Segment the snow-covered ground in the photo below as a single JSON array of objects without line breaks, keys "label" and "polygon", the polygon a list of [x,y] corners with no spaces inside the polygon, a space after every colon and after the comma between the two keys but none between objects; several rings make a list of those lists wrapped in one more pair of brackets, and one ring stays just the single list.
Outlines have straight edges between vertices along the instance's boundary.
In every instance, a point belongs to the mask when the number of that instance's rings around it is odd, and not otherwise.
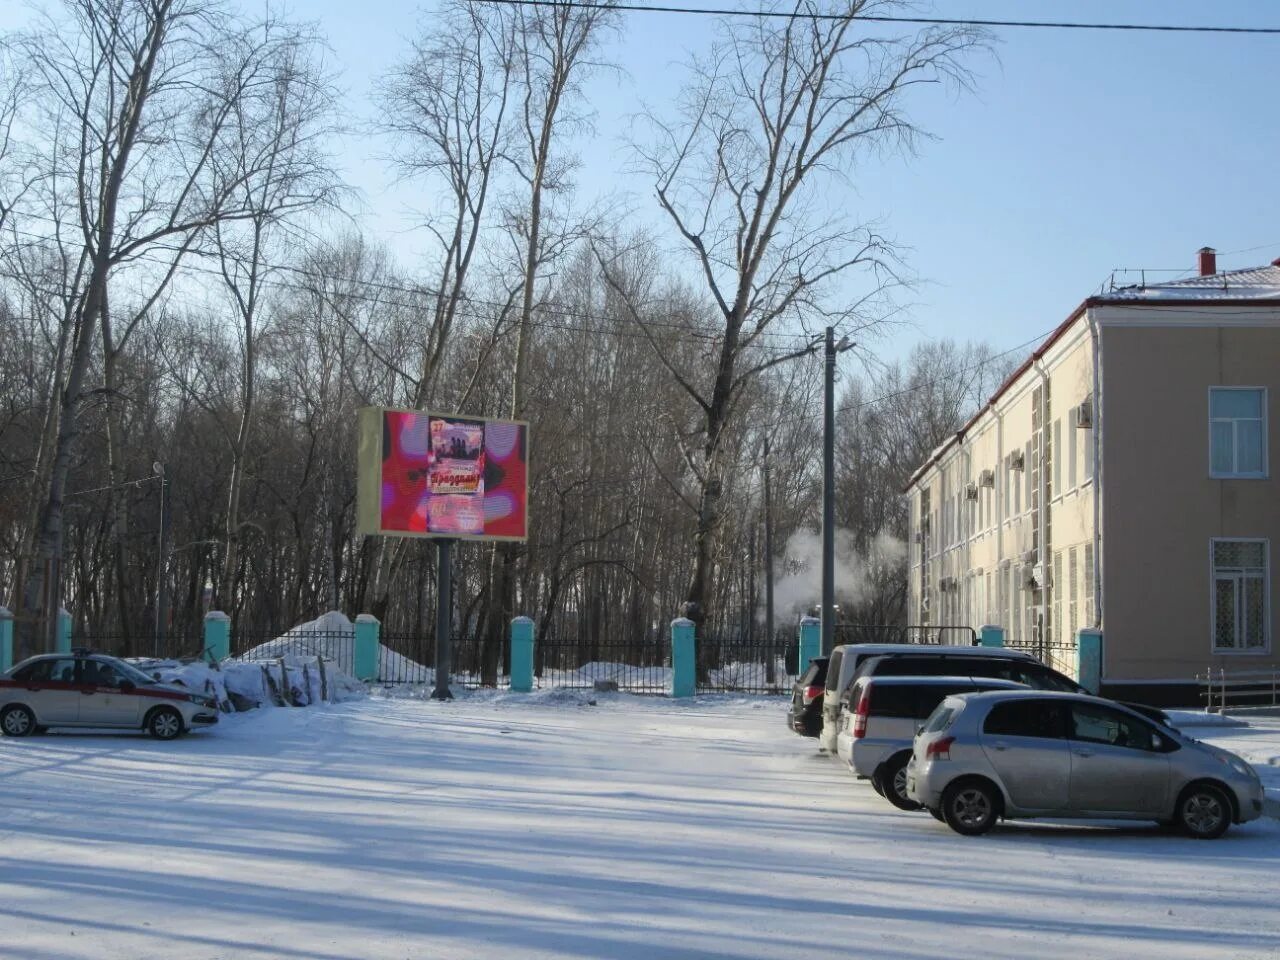
[{"label": "snow-covered ground", "polygon": [[[782,699],[709,697],[686,701],[548,691],[531,695],[477,694],[449,703],[383,698],[305,709],[269,709],[231,716],[217,728],[166,745],[133,735],[52,735],[0,744],[0,956],[38,960],[86,958],[577,958],[776,958],[793,956],[1067,958],[1260,958],[1280,955],[1280,910],[1276,901],[1280,822],[1268,819],[1231,830],[1220,842],[1194,842],[1148,828],[1011,823],[982,838],[962,839],[924,814],[900,813],[784,727]],[[1249,740],[1254,727],[1197,730],[1197,736],[1230,744]],[[1280,755],[1279,727],[1251,737],[1256,755]]]}]

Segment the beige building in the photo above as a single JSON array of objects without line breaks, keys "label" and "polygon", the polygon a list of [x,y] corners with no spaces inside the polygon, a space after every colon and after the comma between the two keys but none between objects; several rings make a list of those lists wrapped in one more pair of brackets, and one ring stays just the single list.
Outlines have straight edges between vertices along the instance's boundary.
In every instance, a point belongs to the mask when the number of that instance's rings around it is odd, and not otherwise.
[{"label": "beige building", "polygon": [[1103,692],[1161,703],[1196,703],[1196,675],[1212,669],[1274,669],[1278,663],[1270,545],[1280,539],[1280,480],[1270,473],[1269,452],[1277,425],[1269,415],[1270,397],[1280,397],[1280,265],[1217,274],[1211,249],[1200,252],[1200,275],[1187,280],[1120,288],[1086,299],[1004,384],[974,418],[916,471],[906,491],[910,505],[908,617],[921,624],[1001,625],[1009,645],[1025,646],[1065,672],[1074,673],[1076,637],[1082,627],[1103,631]]}]

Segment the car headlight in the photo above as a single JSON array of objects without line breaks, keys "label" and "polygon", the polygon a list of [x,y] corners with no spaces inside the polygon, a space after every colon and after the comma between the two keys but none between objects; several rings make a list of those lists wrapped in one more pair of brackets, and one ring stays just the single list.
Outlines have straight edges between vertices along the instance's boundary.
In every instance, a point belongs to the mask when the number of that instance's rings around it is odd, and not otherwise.
[{"label": "car headlight", "polygon": [[1222,762],[1230,767],[1236,772],[1248,778],[1255,779],[1259,779],[1258,775],[1251,765],[1238,756],[1231,754],[1223,754],[1218,756]]}]

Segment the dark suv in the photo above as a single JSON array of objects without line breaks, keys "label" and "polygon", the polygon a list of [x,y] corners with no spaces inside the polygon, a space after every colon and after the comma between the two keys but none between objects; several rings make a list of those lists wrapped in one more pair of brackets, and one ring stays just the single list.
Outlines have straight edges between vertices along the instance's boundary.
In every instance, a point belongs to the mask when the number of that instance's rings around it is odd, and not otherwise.
[{"label": "dark suv", "polygon": [[[1073,680],[1038,661],[1002,657],[994,649],[991,656],[958,656],[923,650],[918,652],[892,654],[869,658],[858,667],[854,678],[879,676],[962,676],[1008,680],[1038,690],[1088,694],[1086,690]],[[1122,704],[1164,725],[1169,723],[1167,715],[1157,708],[1133,703]],[[841,699],[841,711],[848,710],[849,690]]]},{"label": "dark suv", "polygon": [[818,737],[822,724],[821,712],[829,659],[825,657],[811,659],[808,669],[796,680],[793,686],[791,702],[787,714],[788,726],[795,732],[808,737]]}]

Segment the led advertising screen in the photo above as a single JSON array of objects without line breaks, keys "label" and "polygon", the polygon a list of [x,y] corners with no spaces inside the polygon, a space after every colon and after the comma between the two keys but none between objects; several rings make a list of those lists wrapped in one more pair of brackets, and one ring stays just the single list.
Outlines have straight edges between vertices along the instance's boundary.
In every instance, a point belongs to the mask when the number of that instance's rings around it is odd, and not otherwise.
[{"label": "led advertising screen", "polygon": [[527,423],[379,408],[365,408],[360,411],[358,490],[360,532],[372,535],[441,537],[484,540],[522,540],[527,538]]}]

